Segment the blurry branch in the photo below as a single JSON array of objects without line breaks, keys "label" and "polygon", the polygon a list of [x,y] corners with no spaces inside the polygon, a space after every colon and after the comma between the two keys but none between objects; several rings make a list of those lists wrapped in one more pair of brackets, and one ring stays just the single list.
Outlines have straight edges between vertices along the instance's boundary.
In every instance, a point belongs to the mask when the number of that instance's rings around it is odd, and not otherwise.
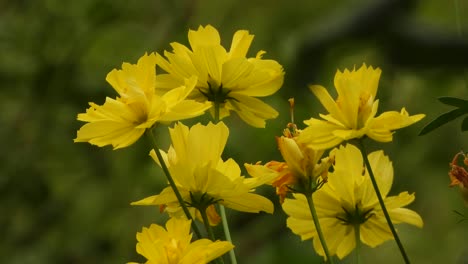
[{"label": "blurry branch", "polygon": [[[456,33],[448,34],[418,23],[412,18],[414,10],[418,1],[414,0],[381,0],[373,2],[366,7],[349,16],[338,20],[335,16],[333,21],[324,21],[322,30],[316,30],[310,31],[304,42],[298,48],[296,69],[300,82],[310,81],[310,73],[323,62],[328,51],[340,43],[367,42],[376,43],[385,60],[400,67],[421,68],[442,66],[452,68],[460,68],[468,67],[468,40],[458,37]],[[315,61],[317,66],[311,66],[311,61]]]}]

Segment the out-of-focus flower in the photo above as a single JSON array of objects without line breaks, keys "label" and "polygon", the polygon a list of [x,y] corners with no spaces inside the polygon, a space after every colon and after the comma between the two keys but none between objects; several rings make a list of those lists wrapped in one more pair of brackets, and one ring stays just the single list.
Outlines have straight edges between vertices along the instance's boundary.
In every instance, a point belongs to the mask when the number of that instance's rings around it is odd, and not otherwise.
[{"label": "out-of-focus flower", "polygon": [[197,81],[196,77],[189,78],[182,81],[178,87],[164,94],[156,95],[156,75],[155,71],[156,63],[156,56],[152,53],[141,57],[136,64],[122,63],[122,70],[113,69],[107,76],[106,80],[119,95],[115,100],[108,97],[103,105],[92,103],[85,113],[78,114],[78,120],[88,122],[78,130],[75,142],[87,142],[100,147],[111,144],[115,149],[127,147],[139,139],[147,129],[151,127],[157,122],[167,122],[195,117],[204,113],[211,106],[192,100],[186,100],[187,96],[191,93],[195,86]]},{"label": "out-of-focus flower", "polygon": [[[360,152],[355,146],[348,144],[334,150],[335,160],[334,171],[330,172],[327,184],[313,194],[317,212],[325,239],[331,254],[336,255],[341,259],[350,253],[355,247],[355,227],[360,229],[360,239],[364,244],[374,247],[394,238],[387,224],[368,174],[363,165],[363,159]],[[424,226],[420,216],[415,212],[403,207],[411,203],[415,198],[414,194],[403,192],[396,196],[387,196],[393,182],[393,169],[391,161],[384,155],[383,151],[377,151],[368,155],[369,159],[386,206],[393,223],[408,223],[420,227]],[[313,239],[313,245],[318,254],[325,255],[317,234],[305,195],[295,194],[293,199],[286,199],[283,205],[283,209],[289,216],[287,223],[288,227],[303,240]]]},{"label": "out-of-focus flower", "polygon": [[[261,211],[273,213],[273,205],[270,200],[252,192],[254,188],[270,180],[267,176],[256,178],[244,178],[237,163],[232,159],[222,161],[221,156],[227,140],[229,131],[225,124],[221,122],[217,124],[210,123],[206,126],[197,124],[190,128],[180,123],[176,124],[174,128],[170,130],[172,144],[167,154],[160,150],[177,187],[184,201],[189,205],[197,209],[201,206],[208,208],[212,205],[218,203],[235,210],[256,213]],[[133,203],[133,205],[162,205],[169,206],[173,211],[175,205],[179,205],[172,187],[167,187],[161,193]],[[215,211],[211,211],[212,218],[211,223],[215,223],[218,217]],[[157,163],[156,153],[152,150],[150,154]]]},{"label": "out-of-focus flower", "polygon": [[323,86],[315,85],[310,86],[311,90],[328,112],[326,115],[320,114],[321,119],[312,118],[303,122],[309,126],[303,132],[299,138],[300,142],[307,144],[316,149],[329,149],[347,140],[367,136],[374,140],[381,142],[391,142],[393,131],[410,125],[422,119],[426,115],[422,114],[410,116],[404,107],[400,112],[394,111],[385,112],[376,117],[379,102],[376,97],[381,70],[377,68],[368,67],[364,64],[360,69],[351,71],[346,70],[343,72],[337,71],[335,76],[334,83],[338,96],[336,102]]},{"label": "out-of-focus flower", "polygon": [[168,73],[159,75],[156,79],[157,87],[162,92],[178,87],[183,84],[185,79],[194,76],[198,76],[198,81],[190,97],[202,102],[209,101],[215,107],[211,111],[215,117],[215,108],[219,108],[219,120],[229,115],[230,111],[234,111],[247,123],[255,127],[265,127],[265,120],[278,117],[277,111],[255,97],[263,97],[273,94],[281,87],[284,77],[283,67],[277,61],[261,59],[265,52],[260,50],[255,57],[246,57],[249,48],[254,37],[245,30],[235,32],[229,52],[222,46],[218,31],[209,24],[205,27],[201,26],[195,31],[190,29],[188,36],[191,49],[179,43],[171,43],[173,52],[164,51],[164,57],[158,54],[158,65]]},{"label": "out-of-focus flower", "polygon": [[327,180],[328,170],[333,160],[328,157],[322,158],[324,151],[317,151],[302,144],[297,142],[297,136],[302,132],[296,128],[294,124],[289,124],[290,129],[285,129],[284,136],[278,137],[276,139],[278,147],[285,162],[271,161],[264,165],[258,164],[244,164],[248,172],[252,177],[265,177],[265,175],[275,175],[274,180],[269,183],[276,188],[276,192],[280,198],[280,202],[283,202],[288,192],[293,192],[314,191],[321,187]]},{"label": "out-of-focus flower", "polygon": [[[464,152],[458,152],[454,157],[450,165],[451,170],[449,172],[450,181],[451,181],[449,186],[452,187],[457,185],[459,186],[466,206],[468,206],[468,173],[466,169],[464,168],[468,168],[468,155],[463,153]],[[465,167],[458,165],[458,161],[460,156],[464,158],[463,163]]]},{"label": "out-of-focus flower", "polygon": [[137,240],[136,251],[147,259],[146,264],[205,264],[223,255],[234,247],[230,242],[224,241],[212,241],[208,239],[201,239],[191,242],[192,236],[190,232],[191,220],[172,218],[166,223],[166,230],[159,225],[153,224],[148,228],[144,227],[141,232],[137,232]]}]

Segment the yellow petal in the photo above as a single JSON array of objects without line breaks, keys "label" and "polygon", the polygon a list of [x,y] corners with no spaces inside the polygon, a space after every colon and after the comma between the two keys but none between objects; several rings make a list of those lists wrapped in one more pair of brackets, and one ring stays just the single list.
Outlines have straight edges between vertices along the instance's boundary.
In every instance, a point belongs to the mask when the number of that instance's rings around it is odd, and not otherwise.
[{"label": "yellow petal", "polygon": [[276,92],[282,86],[284,79],[284,72],[282,66],[277,62],[273,60],[252,59],[248,59],[249,63],[254,66],[249,75],[244,78],[240,79],[236,82],[236,86],[232,89],[237,93],[245,95],[250,96],[262,97],[270,95]]},{"label": "yellow petal", "polygon": [[309,88],[319,100],[320,102],[330,114],[332,116],[342,123],[343,124],[347,124],[345,117],[336,103],[324,87],[319,85],[310,85]]},{"label": "yellow petal", "polygon": [[221,204],[225,205],[225,206],[235,210],[244,212],[257,213],[261,211],[272,214],[274,210],[274,207],[272,202],[266,198],[257,194],[247,193],[232,197],[225,197]]},{"label": "yellow petal", "polygon": [[388,156],[384,155],[384,153],[381,149],[380,151],[376,151],[369,154],[368,157],[370,163],[376,179],[379,188],[382,196],[386,197],[390,190],[392,186],[393,178],[393,167],[391,162]]},{"label": "yellow petal", "polygon": [[229,130],[226,125],[222,121],[216,124],[212,124],[211,122],[206,126],[199,124],[199,123],[191,127],[187,141],[191,143],[188,144],[187,153],[191,162],[202,165],[210,162],[215,166],[217,165],[222,152],[226,144],[229,134]]},{"label": "yellow petal", "polygon": [[336,251],[336,255],[341,259],[342,259],[350,253],[355,247],[356,246],[355,231],[353,227],[349,226],[346,231],[347,231],[346,235],[341,239],[341,241],[337,247]]},{"label": "yellow petal", "polygon": [[218,32],[215,28],[210,25],[205,26],[207,27],[199,26],[199,27],[197,31],[191,30],[189,30],[188,36],[189,42],[193,50],[195,51],[198,47],[203,46],[209,46],[220,45],[220,37]]},{"label": "yellow petal", "polygon": [[231,97],[235,100],[230,100],[229,102],[232,106],[233,110],[239,115],[239,117],[247,123],[255,127],[264,128],[266,123],[265,120],[275,118],[279,115],[277,111],[267,104],[256,98],[243,95],[239,94],[232,94]]},{"label": "yellow petal", "polygon": [[364,244],[368,245],[371,247],[375,247],[379,245],[388,240],[393,239],[393,236],[385,220],[385,219],[374,217],[372,217],[366,221],[365,224],[360,226],[361,240]]},{"label": "yellow petal", "polygon": [[363,169],[363,160],[360,152],[354,145],[348,144],[345,147],[341,146],[335,153],[335,163],[334,170],[328,177],[329,180],[327,184],[330,184],[333,189],[337,192],[337,196],[339,196],[348,209],[353,208],[356,203],[355,192],[355,187],[360,185],[364,178],[362,175]]},{"label": "yellow petal", "polygon": [[409,209],[405,208],[397,208],[395,209],[389,210],[389,213],[393,223],[407,223],[418,227],[421,228],[423,227],[423,221],[420,215],[417,213]]},{"label": "yellow petal", "polygon": [[226,61],[227,57],[227,53],[223,47],[219,45],[213,46],[199,46],[194,48],[194,52],[192,56],[192,62],[198,72],[199,79],[204,77],[201,76],[208,76],[207,82],[213,87],[219,87],[221,84],[222,64]]},{"label": "yellow petal", "polygon": [[147,197],[138,201],[132,202],[131,205],[162,205],[170,203],[177,202],[178,201],[176,196],[171,187],[168,187],[164,189],[163,190],[159,195],[155,195]]},{"label": "yellow petal", "polygon": [[200,103],[193,100],[185,100],[180,102],[174,106],[167,112],[160,117],[160,122],[170,122],[178,120],[182,120],[199,116],[204,114],[206,110],[212,108],[212,104],[209,102]]},{"label": "yellow petal", "polygon": [[249,164],[245,163],[244,165],[249,175],[253,177],[254,178],[249,178],[244,180],[244,183],[250,187],[250,188],[254,188],[261,185],[266,184],[271,184],[280,174],[275,170],[273,170],[265,166],[261,165],[257,165]]},{"label": "yellow petal", "polygon": [[410,116],[406,111],[404,107],[400,113],[395,111],[390,111],[382,113],[382,114],[374,119],[370,124],[370,130],[368,134],[369,137],[377,141],[384,142],[388,142],[392,140],[392,131],[398,129],[408,126],[421,120],[426,115],[421,114]]},{"label": "yellow petal", "polygon": [[249,34],[249,31],[245,30],[239,30],[234,34],[229,53],[229,57],[230,59],[235,58],[239,58],[246,57],[246,55],[251,44],[253,40],[254,36]]},{"label": "yellow petal", "polygon": [[222,65],[222,83],[224,88],[228,88],[230,90],[239,90],[239,88],[244,88],[242,89],[251,90],[247,87],[243,85],[242,81],[243,83],[246,78],[252,78],[252,70],[254,69],[254,65],[245,58],[238,58],[229,60]]},{"label": "yellow petal", "polygon": [[304,156],[301,150],[298,145],[294,139],[282,136],[282,137],[277,138],[277,143],[282,156],[288,165],[289,170],[297,177],[306,177],[306,173],[302,167]]},{"label": "yellow petal", "polygon": [[334,135],[333,132],[339,129],[342,129],[342,127],[332,123],[317,119],[312,118],[312,119],[303,122],[309,126],[301,132],[298,138],[299,143],[305,144],[314,149],[318,150],[322,150],[331,148],[343,142],[343,139]]}]

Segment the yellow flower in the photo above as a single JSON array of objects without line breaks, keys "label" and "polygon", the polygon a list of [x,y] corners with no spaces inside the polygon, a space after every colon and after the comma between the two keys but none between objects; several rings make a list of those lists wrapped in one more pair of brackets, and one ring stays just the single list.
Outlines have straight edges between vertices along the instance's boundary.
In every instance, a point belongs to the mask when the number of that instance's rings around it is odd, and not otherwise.
[{"label": "yellow flower", "polygon": [[119,95],[115,100],[108,97],[103,105],[92,103],[85,113],[78,114],[78,120],[88,122],[79,129],[75,142],[87,142],[100,147],[111,144],[115,149],[127,147],[139,139],[145,131],[157,122],[168,122],[197,116],[202,114],[211,106],[190,100],[185,100],[194,88],[197,81],[195,77],[182,81],[180,86],[162,95],[157,95],[155,90],[156,78],[155,70],[156,64],[156,57],[154,53],[140,57],[137,64],[122,63],[122,70],[113,70],[107,75],[106,80]]},{"label": "yellow flower", "polygon": [[[227,140],[229,131],[225,124],[221,122],[217,124],[210,123],[206,126],[197,124],[190,128],[180,123],[176,124],[174,128],[170,130],[172,144],[167,154],[160,149],[173,179],[184,201],[196,208],[200,204],[207,206],[218,203],[235,210],[256,213],[260,211],[273,213],[273,205],[271,201],[262,196],[252,193],[254,188],[270,180],[268,177],[252,178],[247,179],[242,176],[238,164],[232,159],[222,161],[221,156]],[[172,187],[167,187],[161,193],[133,203],[133,205],[167,205],[174,209],[174,205],[179,205]],[[158,163],[155,151],[151,150],[150,156]],[[211,218],[217,216],[216,212],[210,211]]]},{"label": "yellow flower", "polygon": [[393,130],[399,129],[410,125],[422,119],[426,115],[422,114],[410,116],[403,107],[400,112],[392,111],[385,112],[376,117],[379,102],[376,98],[376,96],[381,70],[377,68],[368,67],[364,64],[360,69],[351,71],[346,70],[343,72],[337,71],[334,82],[338,97],[335,102],[323,86],[315,85],[310,86],[310,89],[329,113],[328,115],[319,114],[323,120],[313,118],[303,122],[309,126],[303,132],[299,140],[317,149],[329,149],[347,140],[367,136],[374,140],[381,142],[388,142],[392,141]]},{"label": "yellow flower", "polygon": [[146,264],[205,264],[223,255],[234,247],[230,242],[224,241],[212,241],[208,239],[200,239],[191,243],[192,235],[190,232],[191,221],[177,218],[170,218],[166,224],[167,231],[159,225],[153,224],[148,228],[144,227],[141,232],[137,233],[137,242],[136,251],[147,259]]},{"label": "yellow flower", "polygon": [[[394,238],[387,224],[371,182],[368,172],[364,169],[362,156],[355,146],[348,144],[334,150],[335,160],[334,171],[329,174],[328,183],[312,195],[323,233],[331,254],[336,255],[341,259],[350,253],[355,247],[355,225],[360,229],[360,240],[371,247],[375,247]],[[415,198],[414,194],[403,192],[396,196],[387,196],[391,188],[393,177],[393,169],[392,164],[388,157],[384,155],[383,151],[377,151],[368,155],[369,159],[386,206],[393,223],[408,223],[420,227],[424,226],[421,217],[415,212],[403,207],[411,203]],[[288,214],[287,225],[294,233],[300,236],[302,240],[313,239],[313,245],[318,254],[325,255],[320,243],[305,196],[301,194],[295,194],[295,199],[286,199],[283,205],[284,211]]]},{"label": "yellow flower", "polygon": [[271,183],[276,188],[276,192],[280,199],[281,204],[290,190],[301,191],[314,191],[322,186],[327,180],[328,169],[331,165],[332,160],[328,157],[321,159],[324,151],[317,151],[302,144],[297,142],[297,137],[301,132],[294,126],[292,134],[289,129],[286,129],[283,136],[275,138],[279,149],[285,162],[271,161],[264,165],[256,164],[244,164],[248,172],[252,177],[275,177]]},{"label": "yellow flower", "polygon": [[[259,51],[255,57],[247,58],[246,55],[254,36],[244,29],[235,32],[229,52],[222,46],[218,31],[209,24],[205,27],[200,26],[197,31],[189,30],[188,37],[191,49],[179,43],[171,43],[174,52],[164,52],[165,58],[158,54],[158,65],[168,73],[159,75],[156,79],[158,89],[165,91],[181,85],[185,79],[194,75],[198,77],[198,82],[190,97],[202,102],[208,101],[219,106],[219,119],[229,116],[230,111],[234,111],[247,123],[255,127],[265,127],[265,119],[277,118],[278,112],[255,97],[264,97],[274,93],[282,86],[284,75],[282,66],[277,61],[261,59],[265,51]],[[213,116],[215,110],[211,109]]]}]

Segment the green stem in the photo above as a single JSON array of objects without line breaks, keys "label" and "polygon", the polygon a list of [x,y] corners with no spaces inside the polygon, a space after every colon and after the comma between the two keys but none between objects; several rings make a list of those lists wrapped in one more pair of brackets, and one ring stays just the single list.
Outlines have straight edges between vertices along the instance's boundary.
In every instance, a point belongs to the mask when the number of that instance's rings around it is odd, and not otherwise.
[{"label": "green stem", "polygon": [[358,264],[361,262],[360,259],[361,248],[360,233],[360,224],[356,224],[354,225],[355,237],[356,248],[355,253],[355,263]]},{"label": "green stem", "polygon": [[[220,204],[219,207],[222,221],[223,229],[225,236],[226,240],[233,244],[228,223],[224,206]],[[215,101],[214,104],[214,122],[217,123],[219,122],[220,104],[219,102]],[[233,248],[229,253],[231,264],[237,264],[237,262],[235,252]]]},{"label": "green stem", "polygon": [[187,207],[185,202],[182,197],[170,173],[160,152],[158,147],[157,146],[156,140],[153,132],[152,129],[148,129],[147,132],[152,143],[157,157],[163,171],[166,176],[166,177],[178,200],[178,201],[182,208],[187,218],[187,219],[191,220],[191,224],[194,231],[197,237],[200,238],[202,237],[200,232]]},{"label": "green stem", "polygon": [[390,217],[381,194],[371,167],[364,144],[363,139],[361,139],[357,142],[359,142],[359,148],[363,157],[364,161],[370,177],[373,187],[377,196],[388,225],[391,231],[398,246],[402,256],[404,259],[405,263],[409,264],[411,262],[410,261],[401,242]]},{"label": "green stem", "polygon": [[219,122],[220,118],[219,119],[220,110],[220,106],[219,102],[216,102],[215,100],[214,105],[214,122],[217,123]]},{"label": "green stem", "polygon": [[[212,241],[216,241],[215,236],[209,222],[206,211],[207,208],[204,206],[200,206],[200,208],[197,208],[199,211],[202,217],[204,225],[209,237]],[[224,264],[224,261],[222,257],[220,257],[216,259],[215,258],[214,262]]]},{"label": "green stem", "polygon": [[[226,240],[232,243],[232,239],[230,233],[230,231],[227,220],[225,208],[224,206],[220,204],[219,206],[222,220],[223,229],[225,234]],[[237,264],[236,256],[234,250],[235,249],[233,249],[229,251],[229,255],[231,260],[231,264]]]},{"label": "green stem", "polygon": [[305,194],[307,198],[307,200],[312,216],[319,238],[321,242],[322,247],[324,250],[327,260],[328,263],[332,264],[334,263],[332,258],[329,252],[323,233],[321,229],[318,217],[316,212],[315,205],[314,205],[312,193],[308,193],[310,194]]}]

